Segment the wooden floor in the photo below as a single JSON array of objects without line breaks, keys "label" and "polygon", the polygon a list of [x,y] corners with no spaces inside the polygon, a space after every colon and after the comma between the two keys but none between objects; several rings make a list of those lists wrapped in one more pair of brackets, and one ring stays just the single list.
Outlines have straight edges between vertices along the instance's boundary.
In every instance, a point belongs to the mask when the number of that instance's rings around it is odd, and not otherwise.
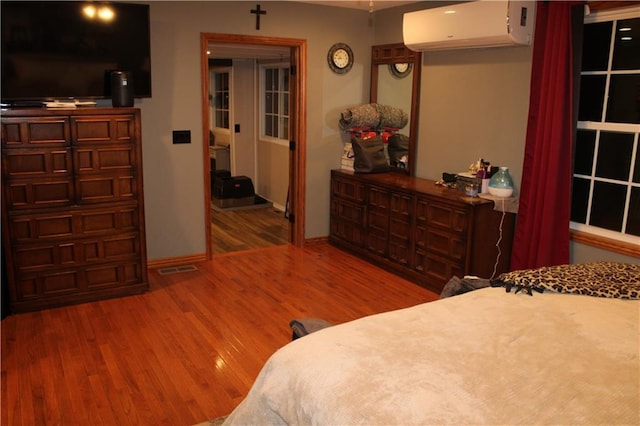
[{"label": "wooden floor", "polygon": [[2,320],[2,413],[0,422],[3,426],[52,424],[69,425],[190,425],[227,414],[243,399],[265,361],[275,351],[290,341],[289,320],[302,317],[319,317],[338,324],[368,315],[434,300],[437,295],[327,245],[318,245],[301,249],[286,245],[216,256],[212,261],[196,265],[199,270],[165,275],[150,270],[150,291],[141,295],[11,316]]},{"label": "wooden floor", "polygon": [[212,254],[217,254],[282,245],[289,244],[289,223],[283,212],[271,207],[254,209],[223,211],[211,209],[211,232]]}]

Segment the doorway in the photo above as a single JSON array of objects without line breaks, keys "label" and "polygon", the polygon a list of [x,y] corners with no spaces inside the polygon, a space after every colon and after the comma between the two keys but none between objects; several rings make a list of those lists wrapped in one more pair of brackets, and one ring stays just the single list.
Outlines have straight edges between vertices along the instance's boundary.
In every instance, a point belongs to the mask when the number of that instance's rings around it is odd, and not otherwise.
[{"label": "doorway", "polygon": [[304,244],[305,181],[306,159],[306,41],[298,39],[234,35],[230,34],[201,33],[201,72],[203,135],[203,152],[205,179],[205,223],[207,246],[207,258],[211,259],[213,252],[212,246],[211,199],[212,189],[210,150],[210,138],[211,120],[209,112],[210,76],[208,51],[211,45],[215,45],[241,49],[248,46],[260,48],[288,48],[290,55],[290,94],[288,131],[289,139],[289,165],[286,216],[290,224],[287,231],[288,242],[302,248]]}]

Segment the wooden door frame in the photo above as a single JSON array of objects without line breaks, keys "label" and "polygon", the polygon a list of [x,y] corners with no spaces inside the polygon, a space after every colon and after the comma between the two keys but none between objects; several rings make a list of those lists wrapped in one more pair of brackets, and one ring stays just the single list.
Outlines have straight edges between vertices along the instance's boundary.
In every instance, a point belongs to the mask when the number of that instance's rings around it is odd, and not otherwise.
[{"label": "wooden door frame", "polygon": [[288,210],[289,216],[295,218],[289,229],[289,241],[297,247],[303,247],[305,239],[306,144],[306,49],[306,40],[300,39],[212,33],[201,33],[201,78],[203,161],[204,166],[205,200],[206,259],[212,259],[211,237],[211,193],[209,143],[209,131],[210,127],[209,116],[209,73],[207,49],[210,43],[242,44],[291,47],[293,53],[292,60],[295,67],[295,77],[290,80],[295,82],[294,97],[291,101],[293,109],[296,113],[292,126],[291,139],[294,143],[295,149],[290,152]]}]

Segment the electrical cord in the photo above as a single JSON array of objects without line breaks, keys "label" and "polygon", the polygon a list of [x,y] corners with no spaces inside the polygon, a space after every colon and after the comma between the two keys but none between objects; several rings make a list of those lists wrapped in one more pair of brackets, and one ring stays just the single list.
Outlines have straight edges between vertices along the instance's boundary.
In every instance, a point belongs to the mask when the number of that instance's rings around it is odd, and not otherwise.
[{"label": "electrical cord", "polygon": [[505,199],[501,197],[502,203],[502,214],[499,226],[499,237],[496,243],[496,247],[498,252],[494,266],[492,276],[491,274],[490,280],[494,278],[496,274],[499,261],[501,254],[500,243],[503,237],[503,222],[506,215],[505,208]]}]

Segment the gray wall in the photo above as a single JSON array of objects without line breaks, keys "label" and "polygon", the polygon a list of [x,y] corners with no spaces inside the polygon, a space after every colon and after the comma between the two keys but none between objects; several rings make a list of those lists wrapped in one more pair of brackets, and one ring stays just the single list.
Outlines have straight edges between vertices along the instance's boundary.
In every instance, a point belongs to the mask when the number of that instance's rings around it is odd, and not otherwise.
[{"label": "gray wall", "polygon": [[[153,97],[135,102],[142,109],[146,223],[148,256],[150,260],[197,255],[206,252],[204,198],[200,66],[200,33],[209,32],[307,39],[307,115],[306,238],[327,236],[329,224],[329,178],[331,168],[339,168],[342,149],[342,137],[337,126],[340,111],[352,105],[368,102],[370,51],[373,40],[373,29],[369,24],[370,15],[366,11],[288,2],[262,2],[261,6],[268,12],[261,19],[261,30],[255,30],[255,15],[249,13],[256,3],[244,2],[206,2],[160,1],[150,3],[153,87]],[[355,64],[347,75],[336,75],[329,68],[326,61],[327,50],[336,42],[347,42],[354,50]],[[172,145],[170,132],[177,129],[192,130],[191,145]]]},{"label": "gray wall", "polygon": [[[150,260],[201,254],[205,252],[204,195],[201,127],[200,32],[210,32],[307,39],[307,125],[306,238],[327,236],[329,231],[329,177],[331,168],[339,168],[344,136],[337,128],[339,113],[347,107],[368,102],[371,45],[402,42],[402,13],[444,3],[430,2],[384,10],[371,14],[360,10],[286,2],[266,1],[261,4],[268,13],[261,18],[261,31],[255,30],[255,16],[249,13],[256,3],[223,1],[207,2],[162,1],[151,3],[153,98],[137,101],[143,116],[143,144],[148,256]],[[436,179],[444,172],[461,172],[480,157],[509,167],[518,188],[520,183],[526,129],[532,47],[519,47],[468,51],[426,53],[423,57],[417,176]],[[354,51],[355,63],[351,71],[344,75],[335,75],[326,64],[327,50],[336,42],[347,42]],[[601,258],[599,250],[579,245],[572,248],[574,262]],[[192,145],[171,145],[171,130],[189,128],[192,132]],[[612,255],[621,260],[631,259]]]},{"label": "gray wall", "polygon": [[[438,180],[442,173],[464,171],[469,164],[481,157],[495,165],[508,166],[518,192],[521,182],[528,115],[531,69],[533,47],[510,47],[505,48],[431,52],[423,52],[422,77],[416,176]],[[404,12],[442,6],[453,2],[422,2],[417,4],[380,11],[376,15],[376,25],[375,44],[383,44],[402,41],[402,16]],[[614,260],[638,264],[638,259],[572,242],[570,246],[572,264],[598,260]]]}]

